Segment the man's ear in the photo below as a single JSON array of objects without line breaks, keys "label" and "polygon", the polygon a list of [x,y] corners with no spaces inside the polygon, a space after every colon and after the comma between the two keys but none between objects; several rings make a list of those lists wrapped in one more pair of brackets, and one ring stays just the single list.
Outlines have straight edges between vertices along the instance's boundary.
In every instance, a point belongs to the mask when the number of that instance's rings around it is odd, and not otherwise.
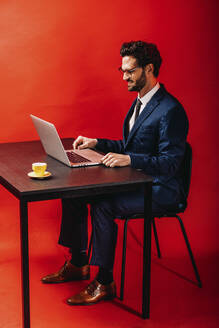
[{"label": "man's ear", "polygon": [[148,73],[153,73],[154,71],[154,66],[151,62],[149,65],[148,63],[145,67],[145,72]]}]

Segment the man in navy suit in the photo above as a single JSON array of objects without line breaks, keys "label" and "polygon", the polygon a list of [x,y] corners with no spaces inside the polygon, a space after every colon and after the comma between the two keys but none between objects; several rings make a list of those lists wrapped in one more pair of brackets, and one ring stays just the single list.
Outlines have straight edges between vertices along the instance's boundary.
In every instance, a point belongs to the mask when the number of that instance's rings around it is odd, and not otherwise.
[{"label": "man in navy suit", "polygon": [[[164,87],[157,79],[162,60],[156,45],[140,41],[133,41],[122,45],[120,52],[122,59],[122,65],[120,69],[124,79],[127,83],[129,91],[136,91],[138,94],[125,118],[123,129],[123,140],[93,139],[81,136],[76,139],[73,145],[74,149],[94,148],[107,154],[102,158],[102,163],[108,167],[115,167],[130,166],[144,171],[153,177],[152,204],[153,214],[162,212],[162,210],[174,208],[183,199],[182,183],[180,175],[180,165],[184,156],[186,139],[188,131],[188,120],[185,112],[178,100],[168,93]],[[113,298],[117,292],[113,278],[113,267],[117,235],[117,226],[115,219],[119,217],[143,211],[144,207],[144,194],[142,189],[134,192],[119,193],[91,203],[91,214],[93,234],[93,248],[91,264],[99,267],[99,271],[95,280],[90,283],[87,288],[80,293],[66,300],[69,305],[90,304],[106,299]],[[76,280],[89,279],[90,273],[87,256],[87,206],[86,202],[70,199],[62,199],[62,222],[59,243],[65,247],[69,247],[72,255],[71,260],[66,262],[59,271],[42,278],[42,283],[57,283]]]}]

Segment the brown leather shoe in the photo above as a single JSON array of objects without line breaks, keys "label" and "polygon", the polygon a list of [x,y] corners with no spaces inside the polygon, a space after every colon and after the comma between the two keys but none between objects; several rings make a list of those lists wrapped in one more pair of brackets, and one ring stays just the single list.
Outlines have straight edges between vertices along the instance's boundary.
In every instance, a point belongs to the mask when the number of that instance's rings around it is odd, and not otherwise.
[{"label": "brown leather shoe", "polygon": [[85,280],[90,278],[90,269],[89,265],[81,266],[83,267],[78,267],[70,263],[70,261],[66,261],[65,263],[59,271],[52,274],[45,276],[40,280],[44,283],[60,283],[72,281],[77,280]]},{"label": "brown leather shoe", "polygon": [[114,281],[108,285],[104,285],[100,284],[97,280],[93,280],[87,287],[87,288],[78,294],[75,295],[68,299],[67,300],[67,304],[72,305],[87,305],[94,304],[102,300],[113,299],[116,295],[116,286]]}]

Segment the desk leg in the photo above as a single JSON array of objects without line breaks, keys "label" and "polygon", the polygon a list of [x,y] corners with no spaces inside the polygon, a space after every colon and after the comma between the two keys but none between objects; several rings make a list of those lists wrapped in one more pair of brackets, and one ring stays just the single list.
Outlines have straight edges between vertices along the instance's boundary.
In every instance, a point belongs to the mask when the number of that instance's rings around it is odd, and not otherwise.
[{"label": "desk leg", "polygon": [[20,223],[21,253],[22,287],[22,295],[23,317],[23,327],[25,328],[29,328],[30,326],[30,314],[29,293],[29,261],[28,240],[28,204],[26,201],[20,200]]},{"label": "desk leg", "polygon": [[143,283],[142,306],[142,317],[145,319],[149,318],[150,314],[150,286],[151,264],[151,231],[152,209],[152,183],[148,183],[146,184],[145,185],[145,193],[144,216],[144,220],[143,253]]}]

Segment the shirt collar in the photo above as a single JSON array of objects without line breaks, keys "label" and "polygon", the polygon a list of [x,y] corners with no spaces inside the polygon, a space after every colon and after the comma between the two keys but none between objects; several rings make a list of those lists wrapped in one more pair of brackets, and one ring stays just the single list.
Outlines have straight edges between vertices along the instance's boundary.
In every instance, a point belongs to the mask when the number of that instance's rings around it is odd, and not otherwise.
[{"label": "shirt collar", "polygon": [[138,94],[138,97],[142,103],[143,107],[142,105],[141,108],[142,110],[147,104],[153,96],[158,90],[160,87],[160,85],[158,81],[157,84],[147,93],[141,98],[140,98]]}]

